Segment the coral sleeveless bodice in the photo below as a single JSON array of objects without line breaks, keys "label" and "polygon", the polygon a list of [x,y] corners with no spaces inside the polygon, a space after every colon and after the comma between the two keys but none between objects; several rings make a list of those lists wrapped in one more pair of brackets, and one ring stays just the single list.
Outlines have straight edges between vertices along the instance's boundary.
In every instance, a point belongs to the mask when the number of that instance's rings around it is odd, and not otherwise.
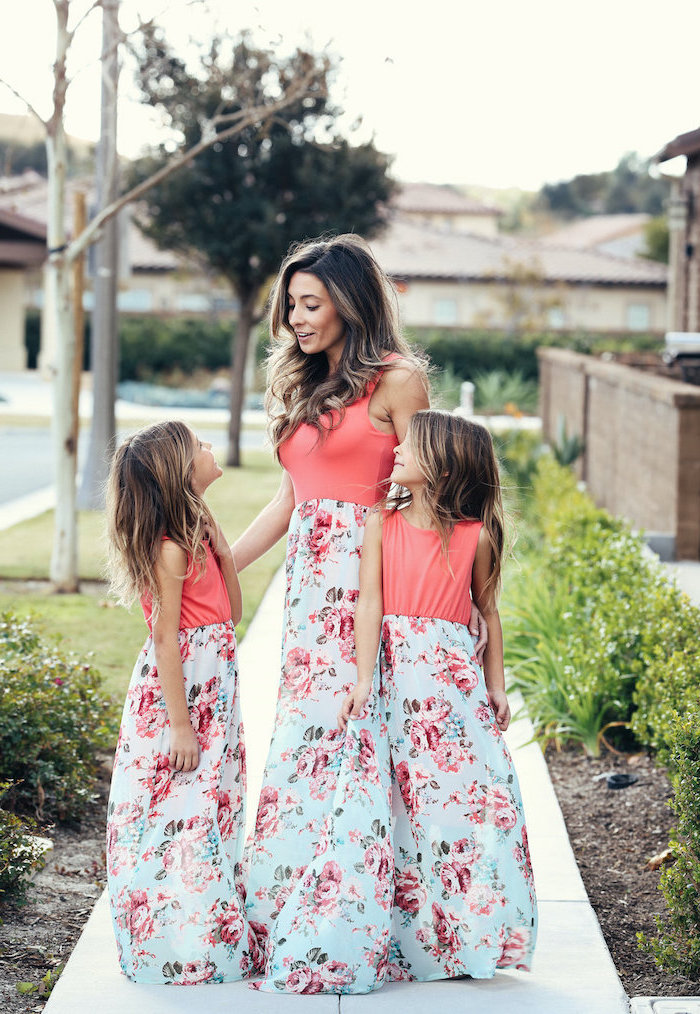
[{"label": "coral sleeveless bodice", "polygon": [[324,428],[322,434],[311,424],[302,424],[279,448],[279,458],[292,480],[296,505],[312,499],[329,499],[372,507],[387,491],[386,481],[393,468],[393,449],[399,444],[396,435],[384,433],[375,428],[370,419],[368,410],[371,396],[379,380],[379,376],[368,387],[364,396],[347,406],[341,422],[330,429],[330,422],[337,423],[337,412],[321,417]]},{"label": "coral sleeveless bodice", "polygon": [[471,588],[472,572],[478,539],[482,526],[481,521],[463,521],[456,524],[448,546],[449,568],[438,533],[430,529],[420,529],[410,524],[398,509],[386,516],[382,526],[382,565],[383,611],[385,615],[398,615],[432,617],[465,624],[469,622],[471,610]]},{"label": "coral sleeveless bodice", "polygon": [[[183,583],[179,629],[190,629],[231,620],[231,606],[224,578],[210,545],[205,540],[206,564],[204,573],[200,576],[199,566],[195,565],[192,570],[184,579]],[[143,596],[141,603],[148,628],[152,631],[152,604],[150,596]],[[188,557],[188,568],[191,561]]]}]

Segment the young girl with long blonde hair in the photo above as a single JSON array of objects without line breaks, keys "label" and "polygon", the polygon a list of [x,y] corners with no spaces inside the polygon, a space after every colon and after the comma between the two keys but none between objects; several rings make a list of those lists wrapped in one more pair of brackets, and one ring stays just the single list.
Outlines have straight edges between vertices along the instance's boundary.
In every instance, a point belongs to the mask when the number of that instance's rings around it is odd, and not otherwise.
[{"label": "young girl with long blonde hair", "polygon": [[252,969],[256,942],[246,920],[241,868],[244,827],[245,760],[237,692],[235,625],[241,618],[241,593],[231,550],[202,495],[222,473],[209,444],[197,439],[185,423],[168,422],[151,425],[126,440],[118,449],[110,472],[107,510],[112,586],[125,604],[140,598],[149,632],[134,669],[124,706],[108,808],[107,867],[110,902],[122,971],[137,982],[188,984],[237,980]]},{"label": "young girl with long blonde hair", "polygon": [[[450,413],[427,410],[412,416],[405,439],[396,449],[391,481],[398,485],[385,510],[374,512],[366,524],[355,625],[358,680],[341,707],[338,724],[349,732],[379,695],[387,725],[392,774],[394,893],[384,978],[425,980],[463,976],[490,978],[499,967],[529,968],[536,932],[536,904],[525,822],[516,773],[502,735],[511,720],[505,687],[501,625],[497,605],[504,541],[499,474],[490,434],[484,427]],[[467,625],[473,599],[489,626],[482,673]]]}]

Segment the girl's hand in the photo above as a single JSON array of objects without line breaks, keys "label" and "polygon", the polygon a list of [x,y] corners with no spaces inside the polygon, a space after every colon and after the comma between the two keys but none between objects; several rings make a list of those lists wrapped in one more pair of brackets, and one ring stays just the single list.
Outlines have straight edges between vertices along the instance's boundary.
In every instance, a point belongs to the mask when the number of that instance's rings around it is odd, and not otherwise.
[{"label": "girl's hand", "polygon": [[484,653],[486,649],[488,640],[488,628],[486,620],[473,601],[468,627],[471,634],[476,640],[474,646],[476,659],[479,665],[483,666]]},{"label": "girl's hand", "polygon": [[505,690],[488,690],[489,703],[494,714],[496,722],[502,732],[506,731],[510,723],[511,713]]},{"label": "girl's hand", "polygon": [[185,772],[192,771],[197,768],[199,760],[199,745],[197,737],[189,721],[186,726],[170,727],[170,745],[169,762],[172,769]]},{"label": "girl's hand", "polygon": [[358,683],[345,699],[338,714],[338,726],[341,731],[345,731],[349,719],[359,717],[369,697],[371,690],[371,683]]},{"label": "girl's hand", "polygon": [[207,525],[205,530],[214,554],[219,560],[232,556],[231,549],[224,535],[219,523],[215,521],[215,526]]}]

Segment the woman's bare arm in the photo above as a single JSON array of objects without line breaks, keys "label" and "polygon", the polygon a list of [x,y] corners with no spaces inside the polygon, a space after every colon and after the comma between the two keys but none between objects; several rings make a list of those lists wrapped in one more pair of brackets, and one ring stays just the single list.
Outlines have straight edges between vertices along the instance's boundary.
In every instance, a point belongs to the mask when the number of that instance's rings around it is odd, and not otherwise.
[{"label": "woman's bare arm", "polygon": [[294,506],[294,493],[290,475],[284,470],[278,491],[270,502],[261,511],[245,531],[231,546],[236,570],[239,573],[269,550],[281,538],[287,533]]}]

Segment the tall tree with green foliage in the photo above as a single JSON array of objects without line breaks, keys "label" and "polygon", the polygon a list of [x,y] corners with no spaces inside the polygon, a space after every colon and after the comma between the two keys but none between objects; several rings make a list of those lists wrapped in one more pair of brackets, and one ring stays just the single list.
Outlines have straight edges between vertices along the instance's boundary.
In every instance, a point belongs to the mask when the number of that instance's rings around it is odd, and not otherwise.
[{"label": "tall tree with green foliage", "polygon": [[594,174],[580,174],[569,180],[543,186],[538,197],[538,205],[556,214],[566,218],[599,214],[631,213],[642,212],[657,216],[662,213],[668,193],[668,181],[662,178],[652,178],[648,173],[649,162],[634,151],[624,155],[613,170]]},{"label": "tall tree with green foliage", "polygon": [[[230,86],[221,113],[234,115],[245,104],[262,102],[315,62],[319,88],[296,103],[290,104],[262,127],[250,126],[232,141],[217,143],[199,156],[189,167],[150,190],[146,198],[141,228],[161,246],[194,256],[229,282],[239,301],[239,314],[231,351],[231,389],[227,465],[240,466],[240,435],[246,361],[252,328],[261,316],[261,300],[291,243],[328,232],[354,232],[370,239],[384,226],[386,204],[396,186],[388,175],[389,159],[370,143],[354,147],[338,133],[337,120],[340,111],[328,100],[327,85],[332,70],[326,57],[299,51],[283,59],[252,45],[247,35],[239,36],[227,57],[223,43],[218,39],[197,70],[191,70],[176,56],[159,33],[149,35],[141,87],[147,100],[164,111],[172,127],[188,141],[204,115],[208,117],[222,100],[221,90],[208,87],[207,67],[228,61]],[[140,165],[138,172],[150,173],[168,154],[164,147]]]}]

